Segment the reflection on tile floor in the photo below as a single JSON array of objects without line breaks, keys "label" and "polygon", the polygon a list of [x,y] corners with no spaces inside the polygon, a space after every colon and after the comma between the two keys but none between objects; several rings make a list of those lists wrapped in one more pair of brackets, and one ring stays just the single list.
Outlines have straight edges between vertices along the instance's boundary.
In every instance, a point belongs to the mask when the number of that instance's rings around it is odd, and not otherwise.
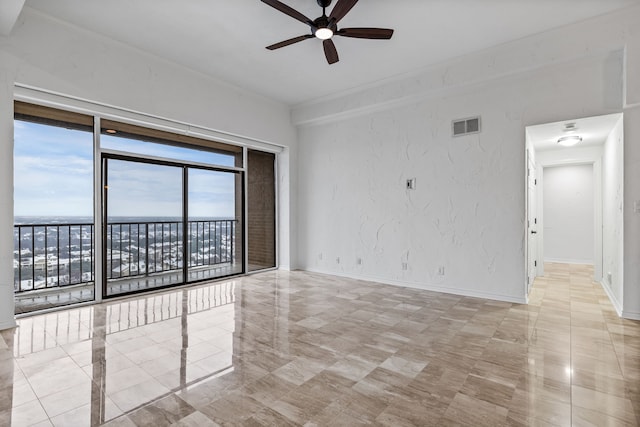
[{"label": "reflection on tile floor", "polygon": [[[39,310],[43,310],[85,302],[94,301],[94,282],[84,284],[58,287],[17,293],[15,297],[15,314],[23,314]],[[182,272],[173,270],[161,273],[108,280],[107,295],[113,296],[164,287],[183,284]],[[243,270],[242,264],[217,264],[213,266],[201,266],[189,269],[188,282],[195,282],[242,274]],[[259,269],[249,264],[249,272]]]},{"label": "reflection on tile floor", "polygon": [[537,280],[528,306],[396,287],[303,272],[269,272],[213,284],[21,319],[17,331],[3,331],[0,342],[0,425],[83,426],[104,424],[112,426],[322,425],[474,425],[637,425],[640,420],[640,322],[619,319],[599,285],[590,282],[590,267],[549,264],[546,276]]}]

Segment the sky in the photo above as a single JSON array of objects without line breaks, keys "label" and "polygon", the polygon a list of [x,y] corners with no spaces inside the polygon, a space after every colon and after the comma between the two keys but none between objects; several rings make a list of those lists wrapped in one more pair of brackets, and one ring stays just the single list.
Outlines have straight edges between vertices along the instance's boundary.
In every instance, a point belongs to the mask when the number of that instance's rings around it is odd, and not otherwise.
[{"label": "sky", "polygon": [[[93,216],[93,133],[15,120],[14,125],[15,138],[14,155],[14,216]],[[108,216],[165,216],[178,217],[182,215],[181,199],[182,177],[181,168],[146,164],[134,162],[109,160]],[[235,208],[234,173],[189,169],[189,213],[191,217],[233,218]],[[202,151],[132,140],[103,134],[100,141],[103,149],[126,151],[152,156],[228,166],[233,166],[234,161],[232,157]]]}]

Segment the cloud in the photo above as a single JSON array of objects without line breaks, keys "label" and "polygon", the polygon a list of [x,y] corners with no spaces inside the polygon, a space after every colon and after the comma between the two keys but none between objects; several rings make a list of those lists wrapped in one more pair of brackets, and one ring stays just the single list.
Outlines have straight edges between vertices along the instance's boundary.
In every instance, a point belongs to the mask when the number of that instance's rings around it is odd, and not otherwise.
[{"label": "cloud", "polygon": [[155,157],[180,160],[214,165],[227,166],[234,166],[235,160],[232,155],[226,155],[202,150],[185,148],[174,146],[136,140],[132,140],[110,135],[101,135],[101,146],[103,149],[134,153]]},{"label": "cloud", "polygon": [[[26,122],[15,121],[14,178],[14,211],[16,216],[91,216],[93,211],[93,133]],[[108,164],[108,207],[110,216],[182,216],[182,169],[177,167],[109,159]],[[235,217],[235,173],[189,169],[189,209],[191,217]],[[133,152],[149,156],[230,166],[234,165],[234,157],[208,152],[101,135],[101,143],[109,149]]]},{"label": "cloud", "polygon": [[91,216],[93,209],[93,139],[91,133],[60,128],[25,122],[15,121],[14,176],[14,212],[16,216]]}]

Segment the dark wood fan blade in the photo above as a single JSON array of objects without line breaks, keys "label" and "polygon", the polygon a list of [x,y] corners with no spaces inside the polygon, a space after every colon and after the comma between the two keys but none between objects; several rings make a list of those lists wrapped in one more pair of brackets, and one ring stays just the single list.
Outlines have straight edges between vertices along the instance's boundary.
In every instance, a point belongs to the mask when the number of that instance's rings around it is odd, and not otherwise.
[{"label": "dark wood fan blade", "polygon": [[309,34],[308,35],[304,35],[292,38],[272,45],[266,47],[266,49],[273,50],[281,48],[310,38],[314,38],[314,36]]},{"label": "dark wood fan blade", "polygon": [[331,39],[328,39],[323,41],[323,45],[325,53],[326,58],[329,64],[333,64],[339,61],[337,50],[335,46],[335,45]]},{"label": "dark wood fan blade", "polygon": [[392,29],[374,28],[343,28],[336,32],[336,36],[337,35],[345,37],[360,38],[369,39],[389,39],[392,37],[394,30]]},{"label": "dark wood fan blade", "polygon": [[313,25],[313,21],[301,13],[297,11],[289,6],[277,0],[260,0],[264,3],[290,16],[299,21],[311,26]]},{"label": "dark wood fan blade", "polygon": [[336,23],[340,21],[355,5],[359,0],[338,0],[337,4],[333,8],[329,16],[330,20]]}]

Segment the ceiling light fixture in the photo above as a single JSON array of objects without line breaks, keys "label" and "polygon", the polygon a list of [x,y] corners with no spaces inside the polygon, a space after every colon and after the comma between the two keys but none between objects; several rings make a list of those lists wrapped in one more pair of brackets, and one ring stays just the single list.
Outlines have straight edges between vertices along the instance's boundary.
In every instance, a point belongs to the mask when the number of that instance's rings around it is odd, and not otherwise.
[{"label": "ceiling light fixture", "polygon": [[105,132],[109,134],[113,134],[117,133],[117,131],[113,129],[106,129]]},{"label": "ceiling light fixture", "polygon": [[563,146],[568,147],[573,146],[577,144],[582,141],[582,137],[575,135],[571,135],[573,136],[566,136],[562,137],[557,140],[557,143]]},{"label": "ceiling light fixture", "polygon": [[334,33],[331,29],[327,28],[317,28],[315,32],[314,36],[321,40],[325,40],[330,39],[332,38]]},{"label": "ceiling light fixture", "polygon": [[368,39],[377,39],[388,40],[393,36],[393,29],[365,27],[357,28],[338,28],[339,23],[355,5],[359,0],[337,0],[330,13],[327,17],[326,10],[331,4],[333,0],[315,0],[322,9],[322,15],[313,20],[279,0],[261,0],[262,2],[300,22],[310,27],[310,32],[266,47],[269,50],[275,50],[306,40],[316,38],[322,40],[322,45],[326,59],[329,64],[335,64],[340,60],[333,38],[335,36]]}]

